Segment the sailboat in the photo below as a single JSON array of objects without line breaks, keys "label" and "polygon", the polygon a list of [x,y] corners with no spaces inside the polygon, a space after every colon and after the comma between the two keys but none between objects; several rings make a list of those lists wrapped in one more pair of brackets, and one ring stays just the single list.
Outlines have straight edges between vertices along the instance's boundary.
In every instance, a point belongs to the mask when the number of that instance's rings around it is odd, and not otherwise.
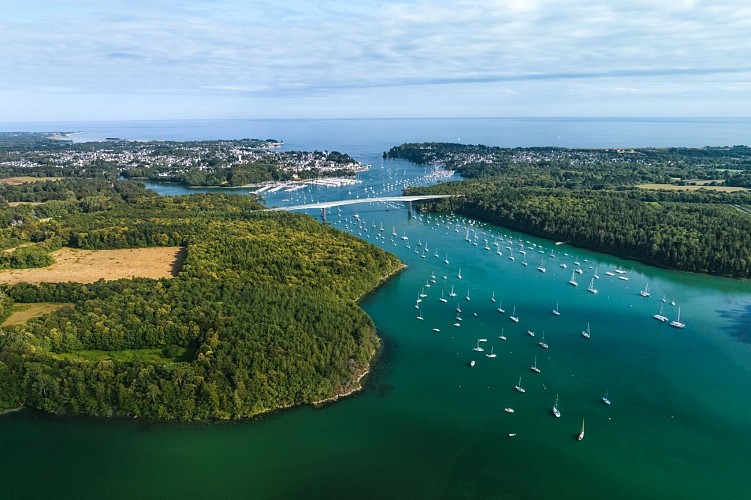
[{"label": "sailboat", "polygon": [[486,357],[491,358],[495,358],[497,356],[494,352],[494,348],[495,347],[491,346],[491,353],[487,354],[486,353]]},{"label": "sailboat", "polygon": [[550,348],[549,347],[548,344],[544,342],[545,334],[543,330],[542,338],[540,342],[538,342],[538,345],[543,348],[546,349]]},{"label": "sailboat", "polygon": [[608,392],[606,389],[606,392],[602,399],[605,404],[610,405],[611,403],[611,402],[608,397]]},{"label": "sailboat", "polygon": [[510,316],[510,320],[516,323],[517,323],[519,322],[519,318],[520,317],[516,316],[515,309],[515,305]]},{"label": "sailboat", "polygon": [[544,258],[541,262],[540,266],[536,269],[539,269],[537,270],[544,273],[546,270],[544,263]]},{"label": "sailboat", "polygon": [[442,290],[440,299],[438,300],[441,302],[446,303],[447,301],[447,300],[444,296],[444,291]]},{"label": "sailboat", "polygon": [[552,412],[555,417],[559,418],[561,415],[559,410],[558,409],[558,395],[557,393],[555,402],[552,408]]},{"label": "sailboat", "polygon": [[553,309],[552,314],[560,317],[559,306],[557,301],[555,309]]},{"label": "sailboat", "polygon": [[444,263],[447,264],[449,264],[449,262],[447,254],[446,253]]},{"label": "sailboat", "polygon": [[660,306],[660,310],[657,314],[653,315],[653,318],[659,321],[664,322],[668,322],[668,318],[667,317],[663,315],[664,302],[662,302]]},{"label": "sailboat", "polygon": [[576,280],[576,274],[573,270],[572,273],[571,278],[569,282],[572,286],[578,286],[578,284]]},{"label": "sailboat", "polygon": [[495,295],[494,291],[493,290],[491,298],[491,302],[495,303],[496,302]]},{"label": "sailboat", "polygon": [[469,301],[470,301],[470,292],[469,290],[467,291],[466,300]]},{"label": "sailboat", "polygon": [[452,284],[451,290],[449,294],[450,297],[455,297],[456,295],[456,293],[454,291],[454,287]]},{"label": "sailboat", "polygon": [[396,237],[397,235],[397,233],[395,229],[395,226],[392,226],[392,236]]},{"label": "sailboat", "polygon": [[536,373],[541,373],[541,371],[537,366],[537,360],[536,355],[534,359],[534,364],[530,367],[531,371],[535,372]]},{"label": "sailboat", "polygon": [[485,349],[480,346],[480,339],[478,339],[476,345],[476,347],[472,350],[479,352],[483,352],[484,350]]},{"label": "sailboat", "polygon": [[504,334],[505,332],[503,328],[502,327],[502,332],[500,336],[498,338],[501,340],[506,340],[506,338]]},{"label": "sailboat", "polygon": [[593,275],[595,279],[600,279],[598,272],[599,267],[596,267]]},{"label": "sailboat", "polygon": [[643,297],[650,297],[649,287],[649,283],[646,283],[646,284],[644,289],[640,291],[640,295]]},{"label": "sailboat", "polygon": [[515,389],[519,392],[523,393],[526,392],[524,388],[522,387],[521,382],[521,377],[519,377],[519,379],[518,383],[515,387]]},{"label": "sailboat", "polygon": [[678,328],[685,328],[685,324],[680,321],[680,314],[681,310],[679,306],[678,313],[678,315],[676,320],[670,322],[670,326]]},{"label": "sailboat", "polygon": [[587,290],[591,293],[594,294],[598,293],[598,290],[594,288],[594,277],[593,277],[590,282],[589,286]]},{"label": "sailboat", "polygon": [[418,316],[415,318],[419,320],[424,320],[424,318],[423,318],[421,313],[421,309],[419,309]]},{"label": "sailboat", "polygon": [[501,300],[498,307],[497,311],[502,314],[506,312],[505,311],[502,307],[502,300]]},{"label": "sailboat", "polygon": [[584,418],[583,418],[580,432],[578,435],[577,440],[579,441],[583,440],[585,435],[584,422]]},{"label": "sailboat", "polygon": [[589,339],[591,334],[590,333],[590,325],[588,322],[587,327],[587,329],[582,331],[582,335],[586,338]]},{"label": "sailboat", "polygon": [[458,279],[462,279],[461,270],[461,269],[460,267],[457,275]]}]

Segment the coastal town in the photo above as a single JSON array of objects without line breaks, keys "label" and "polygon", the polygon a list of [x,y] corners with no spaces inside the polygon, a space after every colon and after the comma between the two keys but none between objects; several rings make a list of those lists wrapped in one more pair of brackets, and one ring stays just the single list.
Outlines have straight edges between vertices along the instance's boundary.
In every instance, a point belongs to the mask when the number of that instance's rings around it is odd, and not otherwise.
[{"label": "coastal town", "polygon": [[352,178],[358,172],[369,168],[346,155],[335,151],[281,151],[284,142],[271,139],[264,140],[252,139],[205,141],[126,141],[115,138],[94,142],[72,142],[70,133],[38,134],[6,134],[2,139],[16,139],[0,149],[0,171],[6,174],[36,176],[90,176],[102,171],[110,171],[127,178],[171,181],[200,186],[235,186],[273,182],[323,178]]}]

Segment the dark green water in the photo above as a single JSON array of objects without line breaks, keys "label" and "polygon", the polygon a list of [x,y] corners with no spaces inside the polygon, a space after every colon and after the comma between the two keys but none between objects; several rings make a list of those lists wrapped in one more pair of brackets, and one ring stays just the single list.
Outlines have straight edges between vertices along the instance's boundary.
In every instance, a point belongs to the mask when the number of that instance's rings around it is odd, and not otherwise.
[{"label": "dark green water", "polygon": [[[751,331],[751,286],[745,282],[669,272],[524,236],[525,240],[545,246],[545,254],[527,247],[527,267],[523,266],[518,241],[512,244],[516,260],[509,260],[506,240],[501,245],[502,256],[496,255],[492,237],[508,231],[477,228],[489,234],[491,250],[465,242],[465,228],[438,217],[407,219],[406,211],[373,206],[358,211],[368,231],[349,225],[349,229],[374,241],[381,221],[386,226],[384,247],[395,251],[409,267],[363,303],[386,341],[383,354],[363,393],[321,409],[297,408],[253,422],[184,425],[53,417],[29,410],[0,417],[0,466],[3,498],[344,498],[549,498],[748,498],[751,491],[748,469],[751,464]],[[665,315],[674,320],[679,305],[686,330],[678,330],[653,319],[665,294]],[[499,355],[494,360],[472,350],[480,336]],[[433,273],[436,277],[417,311],[414,299]],[[577,288],[568,284],[575,259],[582,263]],[[598,295],[585,290],[595,269],[599,267]],[[431,247],[425,259],[414,253],[418,239]],[[627,271],[628,282],[604,274],[617,268]],[[586,439],[576,442],[582,418],[586,418]],[[462,306],[462,327],[454,327],[457,302]],[[638,292],[649,281],[652,297],[643,299]],[[550,413],[557,393],[562,417]],[[347,212],[330,222],[344,228]],[[404,231],[410,237],[411,250],[399,239]],[[526,394],[513,390],[520,375]],[[607,389],[613,405],[607,406],[600,400]],[[549,350],[537,345],[543,330]],[[542,373],[529,371],[535,356]],[[521,322],[508,321],[513,306]],[[581,337],[590,322],[591,340]],[[537,270],[544,255],[547,273]],[[561,316],[550,314],[558,301]],[[458,297],[447,297],[453,283]],[[439,302],[442,287],[449,302]],[[399,236],[390,242],[393,225]],[[507,341],[498,340],[502,327]],[[505,314],[497,312],[501,299]]]}]

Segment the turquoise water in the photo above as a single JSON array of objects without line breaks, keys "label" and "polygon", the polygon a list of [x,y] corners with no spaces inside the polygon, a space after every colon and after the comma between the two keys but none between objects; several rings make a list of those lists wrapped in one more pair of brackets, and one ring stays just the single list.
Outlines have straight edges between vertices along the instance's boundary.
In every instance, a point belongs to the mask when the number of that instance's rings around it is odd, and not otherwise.
[{"label": "turquoise water", "polygon": [[[751,286],[746,282],[661,270],[652,267],[448,216],[410,216],[403,207],[375,203],[330,212],[328,222],[395,252],[409,267],[361,303],[377,324],[385,347],[363,393],[320,409],[296,408],[252,422],[186,425],[50,416],[27,410],[0,417],[0,490],[6,498],[74,497],[289,498],[393,497],[494,498],[748,498],[751,433]],[[430,182],[419,168],[396,162],[380,162],[374,149],[361,156],[375,167],[354,190],[358,195],[385,182]],[[665,295],[664,314],[674,320],[679,306],[685,331],[652,319]],[[568,284],[576,261],[580,262],[577,288]],[[582,418],[586,419],[586,438],[576,441]],[[586,292],[595,270],[597,295]],[[628,282],[604,273],[625,270]],[[558,393],[561,418],[550,412]],[[462,308],[460,327],[454,327],[457,303]],[[313,197],[347,195],[320,191],[307,194]],[[523,266],[519,238],[525,246],[527,266]],[[492,242],[503,237],[500,257]],[[638,295],[649,282],[651,298]],[[513,389],[521,375],[525,393]],[[543,330],[549,350],[538,346]],[[536,355],[541,374],[530,371]],[[479,337],[486,352],[473,351]],[[508,320],[514,306],[520,323]],[[591,339],[580,334],[590,323]],[[546,273],[536,270],[544,256]],[[271,201],[279,204],[284,194],[278,192]],[[513,247],[515,260],[510,260],[506,245]],[[601,402],[606,390],[613,405]],[[485,357],[492,345],[497,358]],[[558,302],[561,316],[550,314]],[[426,295],[415,309],[417,294]],[[457,297],[447,297],[453,284]],[[400,237],[408,235],[410,249]]]}]

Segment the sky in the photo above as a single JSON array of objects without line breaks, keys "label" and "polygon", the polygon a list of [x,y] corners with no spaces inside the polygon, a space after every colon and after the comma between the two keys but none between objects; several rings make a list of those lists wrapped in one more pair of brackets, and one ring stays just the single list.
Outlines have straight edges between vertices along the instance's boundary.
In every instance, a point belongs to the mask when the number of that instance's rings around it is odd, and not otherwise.
[{"label": "sky", "polygon": [[746,0],[497,0],[455,1],[423,0],[306,1],[288,0],[1,0],[0,18],[0,122],[220,118],[276,118],[646,116],[751,116],[751,3]]}]

